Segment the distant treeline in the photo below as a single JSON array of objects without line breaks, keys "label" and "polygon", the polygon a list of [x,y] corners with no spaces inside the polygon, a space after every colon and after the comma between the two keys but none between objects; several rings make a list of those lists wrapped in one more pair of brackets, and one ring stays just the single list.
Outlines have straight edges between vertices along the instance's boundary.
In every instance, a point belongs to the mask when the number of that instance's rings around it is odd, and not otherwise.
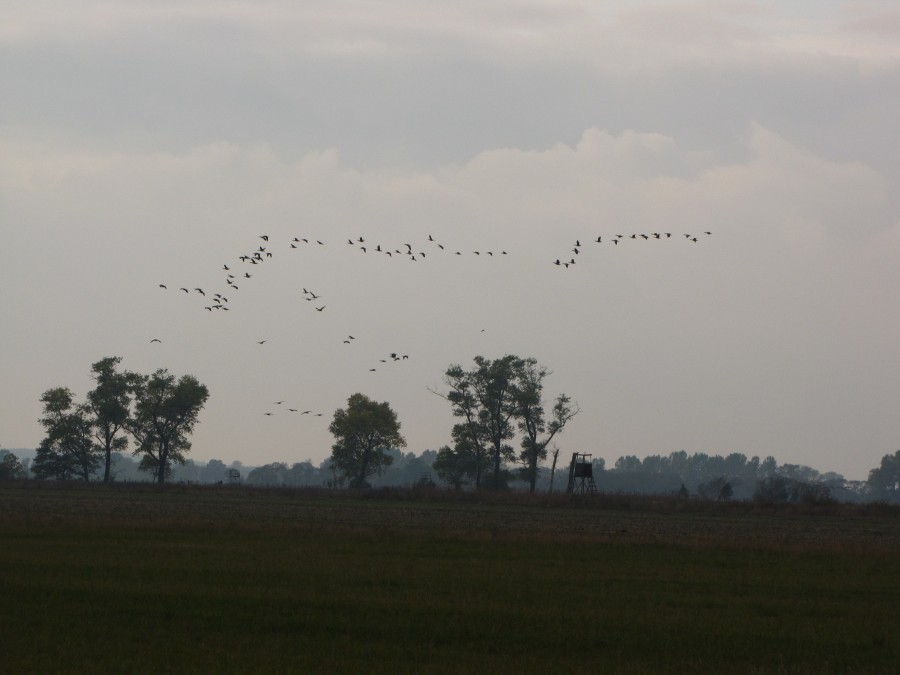
[{"label": "distant treeline", "polygon": [[[835,472],[821,473],[812,467],[794,464],[780,464],[772,457],[761,458],[734,453],[725,456],[679,451],[668,455],[622,456],[609,468],[601,457],[592,460],[592,471],[596,489],[602,493],[671,494],[688,498],[810,502],[833,501],[851,502],[878,501],[900,503],[900,452],[883,457],[880,467],[872,468],[866,481],[852,481]],[[204,463],[189,459],[182,465],[173,466],[171,482],[214,484],[238,480],[243,484],[264,487],[344,487],[345,483],[329,458],[316,465],[310,460],[290,464],[278,462],[257,466],[247,466],[239,462],[226,463],[217,459]],[[393,461],[379,474],[371,476],[368,482],[372,488],[425,485],[446,488],[452,487],[434,467],[439,452],[426,449],[421,455],[394,449],[386,451]],[[111,472],[115,482],[146,482],[152,478],[128,455],[113,452]],[[29,451],[19,451],[24,460],[9,450],[0,450],[0,479],[34,479],[29,470]],[[507,467],[503,473],[505,490],[529,490],[529,478],[513,467]],[[569,465],[561,456],[553,478],[553,492],[563,492],[567,488]],[[551,491],[551,468],[539,467],[536,489],[545,492]],[[103,478],[98,471],[93,478]],[[470,490],[475,486],[460,486]]]}]

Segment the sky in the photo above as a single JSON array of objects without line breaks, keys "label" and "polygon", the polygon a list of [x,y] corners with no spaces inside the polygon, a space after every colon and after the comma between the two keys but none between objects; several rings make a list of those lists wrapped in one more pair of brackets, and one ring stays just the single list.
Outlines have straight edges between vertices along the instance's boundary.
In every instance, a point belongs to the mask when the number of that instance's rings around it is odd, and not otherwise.
[{"label": "sky", "polygon": [[91,387],[90,364],[118,355],[127,370],[195,375],[211,392],[192,438],[191,458],[258,463],[323,461],[330,454],[329,418],[356,391],[391,404],[412,453],[449,444],[452,418],[442,375],[450,365],[515,354],[546,365],[545,398],[567,393],[582,409],[556,440],[562,458],[577,450],[607,459],[680,451],[756,455],[860,478],[900,446],[900,123],[900,8],[890,1],[753,2],[411,1],[81,1],[6,0],[0,23],[0,448],[32,448],[42,440],[40,394],[67,385],[81,400]]}]

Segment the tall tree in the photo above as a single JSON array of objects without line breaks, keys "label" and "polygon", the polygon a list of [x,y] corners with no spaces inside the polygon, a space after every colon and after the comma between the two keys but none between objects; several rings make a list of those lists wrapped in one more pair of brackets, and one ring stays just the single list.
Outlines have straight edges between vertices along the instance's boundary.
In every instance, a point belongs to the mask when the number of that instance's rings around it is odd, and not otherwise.
[{"label": "tall tree", "polygon": [[379,403],[360,393],[355,393],[347,400],[347,409],[337,409],[328,430],[336,437],[332,449],[331,460],[337,472],[348,479],[351,487],[367,487],[367,477],[380,472],[392,463],[392,458],[386,451],[392,448],[405,447],[406,441],[400,433],[400,424],[395,413],[386,402]]},{"label": "tall tree", "polygon": [[184,375],[177,379],[165,369],[160,369],[149,376],[143,376],[134,388],[135,406],[134,414],[127,424],[128,430],[136,440],[137,447],[132,454],[141,455],[140,469],[155,474],[158,483],[162,484],[171,470],[171,463],[185,464],[185,455],[191,447],[188,437],[193,430],[199,415],[209,396],[208,388],[191,375]]},{"label": "tall tree", "polygon": [[[444,381],[449,388],[447,395],[439,394],[451,403],[454,416],[462,418],[468,440],[474,444],[477,453],[489,453],[493,467],[493,488],[499,489],[502,481],[501,472],[503,461],[514,459],[514,449],[506,442],[515,436],[516,392],[518,369],[523,359],[512,355],[493,360],[476,355],[474,369],[466,371],[459,365],[453,365],[446,371]],[[481,487],[480,468],[476,479],[476,489]]]},{"label": "tall tree", "polygon": [[95,436],[104,459],[104,482],[111,482],[111,458],[114,451],[123,451],[127,445],[127,437],[118,434],[123,431],[130,415],[130,408],[134,389],[140,382],[140,377],[134,373],[117,371],[117,367],[121,361],[121,357],[108,357],[92,364],[92,374],[97,386],[87,394],[87,404],[93,415]]},{"label": "tall tree", "polygon": [[46,431],[46,435],[37,448],[32,468],[34,475],[38,478],[50,478],[66,480],[78,477],[88,482],[92,473],[99,465],[99,451],[94,442],[93,433],[93,423],[87,406],[75,405],[73,392],[64,386],[46,390],[40,399],[44,406],[44,415],[39,421]]},{"label": "tall tree", "polygon": [[900,495],[900,450],[892,455],[885,455],[882,459],[879,467],[872,469],[869,473],[867,483],[875,495],[892,501],[897,500]]},{"label": "tall tree", "polygon": [[562,394],[557,398],[547,423],[542,397],[543,381],[551,372],[539,365],[534,358],[520,359],[517,365],[517,385],[514,390],[516,413],[523,436],[520,458],[524,465],[525,478],[529,483],[531,493],[535,492],[538,470],[538,463],[547,458],[547,447],[553,439],[580,410],[567,395]]}]

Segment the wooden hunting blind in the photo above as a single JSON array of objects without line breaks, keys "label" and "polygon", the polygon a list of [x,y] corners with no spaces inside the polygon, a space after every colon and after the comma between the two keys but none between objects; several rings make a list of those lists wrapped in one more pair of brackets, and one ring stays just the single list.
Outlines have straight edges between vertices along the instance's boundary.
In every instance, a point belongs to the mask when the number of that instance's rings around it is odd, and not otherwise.
[{"label": "wooden hunting blind", "polygon": [[570,465],[569,477],[567,493],[572,494],[577,494],[596,493],[596,488],[593,476],[593,466],[591,458],[592,454],[580,453],[573,453],[572,459]]}]

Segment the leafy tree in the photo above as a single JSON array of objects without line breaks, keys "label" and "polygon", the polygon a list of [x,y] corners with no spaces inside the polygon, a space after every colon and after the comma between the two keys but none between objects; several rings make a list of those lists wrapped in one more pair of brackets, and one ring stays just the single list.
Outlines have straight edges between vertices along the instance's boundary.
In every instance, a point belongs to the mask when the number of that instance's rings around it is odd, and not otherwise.
[{"label": "leafy tree", "polygon": [[395,413],[387,402],[377,403],[359,392],[349,397],[346,409],[337,409],[329,428],[336,440],[332,447],[331,460],[336,471],[349,481],[350,487],[367,487],[367,477],[379,473],[392,462],[392,458],[386,451],[391,448],[405,447],[406,443],[400,432],[400,424]]},{"label": "leafy tree", "polygon": [[614,465],[616,471],[621,472],[638,472],[642,470],[642,462],[637,456],[632,455],[628,456],[622,456],[617,459]]},{"label": "leafy tree", "polygon": [[500,489],[502,481],[501,471],[504,460],[514,459],[514,449],[506,442],[515,436],[515,422],[518,409],[516,397],[519,375],[523,360],[513,355],[507,355],[494,361],[480,356],[475,357],[475,367],[467,372],[459,365],[452,365],[445,373],[444,381],[450,390],[446,395],[439,394],[451,403],[454,416],[463,418],[464,434],[477,455],[475,485],[478,490],[481,486],[482,478],[480,457],[485,453],[489,455],[493,468],[493,488]]},{"label": "leafy tree", "polygon": [[92,376],[96,383],[95,388],[87,394],[87,405],[93,415],[95,435],[104,458],[104,482],[111,482],[111,460],[113,452],[125,450],[128,438],[118,433],[124,430],[130,415],[130,409],[133,391],[140,381],[139,375],[128,372],[119,372],[115,370],[121,361],[121,357],[108,357],[92,364]]},{"label": "leafy tree", "polygon": [[7,451],[0,451],[0,456],[3,456],[0,460],[0,481],[14,480],[26,478],[26,472],[24,467],[16,455]]},{"label": "leafy tree", "polygon": [[454,448],[446,445],[438,450],[437,455],[432,464],[432,468],[440,479],[457,490],[461,490],[467,485],[474,481],[476,473],[474,456],[468,449],[457,444]]},{"label": "leafy tree", "polygon": [[289,474],[289,484],[299,486],[314,486],[319,485],[323,482],[319,470],[308,460],[292,464]]},{"label": "leafy tree", "polygon": [[286,464],[277,462],[254,468],[248,474],[246,480],[248,484],[264,486],[283,486],[287,484],[287,475],[289,470]]},{"label": "leafy tree", "polygon": [[879,467],[872,469],[869,473],[867,484],[875,495],[892,501],[900,499],[900,449],[892,455],[885,455],[882,459]]},{"label": "leafy tree", "polygon": [[522,442],[521,460],[525,466],[524,478],[529,484],[530,492],[534,494],[538,473],[538,463],[547,458],[547,447],[552,440],[579,411],[577,404],[573,406],[570,398],[563,393],[558,397],[552,409],[549,424],[545,419],[544,403],[542,399],[543,381],[550,371],[538,365],[534,358],[520,359],[517,365],[517,377],[518,383],[514,394],[516,410],[520,429],[524,435]]},{"label": "leafy tree", "polygon": [[157,483],[162,484],[171,472],[171,462],[182,464],[191,446],[188,437],[193,430],[199,415],[209,396],[208,388],[191,375],[185,375],[177,379],[165,369],[160,369],[149,376],[142,376],[134,388],[135,406],[134,414],[126,427],[138,445],[132,454],[141,455],[140,469],[155,475]]},{"label": "leafy tree", "polygon": [[212,459],[201,469],[200,476],[201,482],[208,483],[213,483],[224,482],[227,478],[227,472],[228,468],[225,463],[217,459]]},{"label": "leafy tree", "polygon": [[65,480],[77,477],[88,482],[92,473],[99,465],[99,450],[94,442],[93,431],[93,424],[88,407],[74,404],[74,395],[68,388],[58,387],[47,390],[40,399],[44,406],[44,415],[39,421],[44,428],[47,435],[39,444],[32,467],[35,477]]}]

